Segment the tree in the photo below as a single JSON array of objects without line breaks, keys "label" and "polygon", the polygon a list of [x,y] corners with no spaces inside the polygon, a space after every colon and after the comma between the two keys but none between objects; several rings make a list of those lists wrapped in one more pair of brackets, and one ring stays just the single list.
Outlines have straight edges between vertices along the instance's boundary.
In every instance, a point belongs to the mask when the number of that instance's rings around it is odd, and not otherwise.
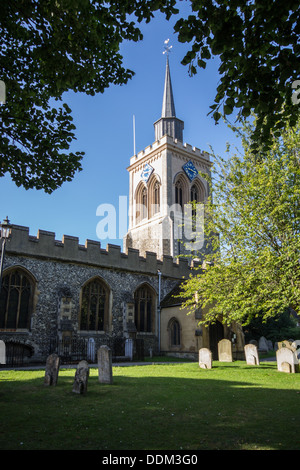
[{"label": "tree", "polygon": [[288,307],[293,308],[296,312],[300,310],[300,164],[299,156],[300,135],[300,121],[296,127],[287,129],[280,138],[274,136],[269,152],[253,154],[251,146],[252,125],[243,135],[244,156],[234,154],[225,159],[215,156],[213,189],[214,193],[206,204],[205,232],[213,247],[212,253],[207,256],[205,268],[195,273],[184,285],[185,306],[192,309],[198,305],[210,308],[202,322],[207,323],[221,317],[224,323],[238,322],[244,325],[258,317],[264,321],[281,313]]},{"label": "tree", "polygon": [[300,329],[296,326],[297,324],[295,318],[291,314],[290,309],[286,309],[284,312],[269,319],[264,322],[261,322],[260,318],[256,318],[248,324],[246,328],[244,329],[245,341],[247,343],[254,339],[254,340],[258,341],[261,336],[263,336],[268,339],[272,341],[273,343],[287,339],[291,339],[295,340],[300,338]]},{"label": "tree", "polygon": [[124,40],[139,41],[143,36],[133,20],[149,22],[155,10],[165,12],[167,19],[174,11],[175,0],[125,0],[121,2],[114,0],[100,1],[88,0],[7,0],[1,4],[0,17],[1,44],[0,53],[0,79],[5,83],[6,91],[5,103],[1,107],[0,166],[0,177],[9,172],[12,179],[19,187],[43,189],[49,194],[64,182],[72,179],[76,171],[80,171],[83,152],[70,152],[70,146],[75,137],[71,111],[67,104],[62,104],[63,93],[71,90],[92,95],[103,92],[111,84],[125,84],[133,75],[133,71],[124,68],[119,50],[120,43]]},{"label": "tree", "polygon": [[192,12],[186,19],[180,17],[175,26],[179,41],[193,44],[181,63],[188,65],[191,75],[197,73],[197,67],[205,68],[209,59],[217,55],[220,60],[220,80],[214,102],[211,106],[211,112],[217,123],[222,115],[227,117],[236,111],[239,121],[248,118],[253,111],[257,117],[256,126],[253,131],[252,148],[257,149],[263,143],[266,149],[272,144],[272,133],[282,131],[286,125],[295,126],[299,115],[300,65],[299,55],[300,51],[299,37],[300,33],[300,9],[298,0],[255,0],[190,0]]}]

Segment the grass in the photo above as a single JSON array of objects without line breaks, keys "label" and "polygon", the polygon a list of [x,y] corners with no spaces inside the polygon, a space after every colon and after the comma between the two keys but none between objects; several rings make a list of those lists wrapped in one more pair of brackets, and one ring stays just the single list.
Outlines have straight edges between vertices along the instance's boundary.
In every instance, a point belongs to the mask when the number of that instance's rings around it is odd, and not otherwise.
[{"label": "grass", "polygon": [[264,362],[257,366],[247,366],[243,360],[230,363],[215,362],[212,370],[201,370],[197,363],[185,363],[159,364],[113,368],[113,385],[100,384],[98,380],[98,370],[91,367],[87,395],[78,395],[72,392],[75,370],[61,368],[57,387],[44,387],[44,370],[0,370],[0,450],[8,450],[57,450],[61,449],[70,450],[203,450],[207,449],[234,450],[300,450],[299,428],[300,414],[300,374],[288,374],[277,371],[276,363]]}]

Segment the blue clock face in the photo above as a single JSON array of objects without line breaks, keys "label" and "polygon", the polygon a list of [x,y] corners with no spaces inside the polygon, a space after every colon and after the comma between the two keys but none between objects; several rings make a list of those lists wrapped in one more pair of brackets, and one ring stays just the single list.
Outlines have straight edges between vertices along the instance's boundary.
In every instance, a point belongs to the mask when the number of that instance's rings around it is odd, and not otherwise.
[{"label": "blue clock face", "polygon": [[144,166],[143,170],[141,174],[141,177],[144,182],[147,183],[154,169],[147,162]]},{"label": "blue clock face", "polygon": [[198,171],[197,170],[192,162],[193,161],[189,161],[182,167],[187,175],[190,181],[191,181],[198,175]]}]

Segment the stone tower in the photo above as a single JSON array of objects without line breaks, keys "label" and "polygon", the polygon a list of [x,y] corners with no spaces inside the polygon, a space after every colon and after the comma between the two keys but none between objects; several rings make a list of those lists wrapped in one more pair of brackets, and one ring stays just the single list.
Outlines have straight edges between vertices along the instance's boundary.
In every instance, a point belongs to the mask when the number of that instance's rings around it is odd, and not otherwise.
[{"label": "stone tower", "polygon": [[167,57],[161,117],[154,123],[155,135],[155,142],[131,158],[129,168],[129,223],[128,232],[124,238],[124,252],[129,248],[138,249],[143,257],[146,251],[155,252],[160,259],[164,254],[173,257],[192,252],[197,252],[197,257],[204,250],[202,236],[197,228],[190,223],[191,207],[190,201],[203,202],[208,195],[208,186],[206,180],[199,173],[209,173],[211,165],[208,153],[202,151],[183,142],[183,136],[184,122],[176,117],[168,54]]}]

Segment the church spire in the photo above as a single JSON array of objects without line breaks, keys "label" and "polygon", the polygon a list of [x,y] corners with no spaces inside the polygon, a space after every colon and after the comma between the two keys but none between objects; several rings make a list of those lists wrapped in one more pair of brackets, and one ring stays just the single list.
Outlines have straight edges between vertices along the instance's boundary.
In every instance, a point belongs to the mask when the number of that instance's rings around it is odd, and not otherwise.
[{"label": "church spire", "polygon": [[[183,139],[183,134],[184,122],[176,118],[175,106],[173,94],[172,86],[169,63],[169,52],[172,46],[165,46],[165,51],[167,54],[166,67],[164,89],[162,108],[161,118],[154,123],[155,131],[155,140],[159,140],[166,134],[180,141],[184,140]],[[164,44],[168,44],[168,39]]]},{"label": "church spire", "polygon": [[165,78],[164,91],[162,108],[162,112],[161,117],[176,117],[175,106],[173,95],[171,79],[170,72],[168,56],[167,55],[166,69]]}]

